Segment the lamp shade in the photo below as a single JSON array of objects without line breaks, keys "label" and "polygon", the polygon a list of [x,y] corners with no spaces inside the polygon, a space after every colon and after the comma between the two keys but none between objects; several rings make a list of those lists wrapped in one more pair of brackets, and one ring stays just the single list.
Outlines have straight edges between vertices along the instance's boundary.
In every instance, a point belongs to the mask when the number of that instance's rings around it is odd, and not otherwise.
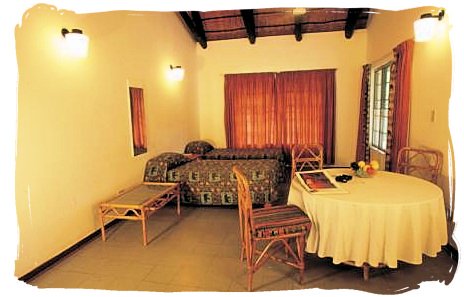
[{"label": "lamp shade", "polygon": [[176,67],[171,66],[171,68],[169,72],[169,79],[175,81],[179,81],[183,79],[184,75],[184,69],[180,66],[174,66]]},{"label": "lamp shade", "polygon": [[71,56],[80,58],[82,57],[86,57],[87,55],[88,50],[89,38],[85,35],[83,34],[81,30],[77,29],[74,29],[70,32],[64,31],[63,35],[65,40],[65,45],[67,53]]},{"label": "lamp shade", "polygon": [[432,17],[426,17],[418,19],[414,23],[415,42],[423,42],[431,40],[434,36],[437,30],[438,23],[439,19]]}]

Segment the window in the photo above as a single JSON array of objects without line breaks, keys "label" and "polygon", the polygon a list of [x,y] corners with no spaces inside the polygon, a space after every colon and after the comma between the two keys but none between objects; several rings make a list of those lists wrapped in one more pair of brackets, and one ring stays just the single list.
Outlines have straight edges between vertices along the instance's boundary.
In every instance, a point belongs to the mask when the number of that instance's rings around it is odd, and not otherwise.
[{"label": "window", "polygon": [[390,74],[391,62],[376,69],[374,73],[373,88],[374,89],[372,101],[372,117],[371,128],[372,126],[371,135],[371,146],[372,146],[382,151],[386,151],[387,141],[388,118],[389,104],[389,96]]}]

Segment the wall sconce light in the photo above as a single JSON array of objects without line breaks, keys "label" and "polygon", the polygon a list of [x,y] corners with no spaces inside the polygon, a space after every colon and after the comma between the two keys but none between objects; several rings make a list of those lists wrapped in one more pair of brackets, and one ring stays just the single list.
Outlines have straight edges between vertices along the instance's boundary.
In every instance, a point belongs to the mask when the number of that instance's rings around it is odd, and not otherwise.
[{"label": "wall sconce light", "polygon": [[64,28],[60,31],[62,35],[65,40],[65,44],[67,52],[71,55],[75,57],[86,57],[88,48],[89,38],[85,35],[84,35],[82,30],[78,29],[73,29],[70,31]]},{"label": "wall sconce light", "polygon": [[184,69],[180,66],[174,66],[170,65],[169,78],[171,80],[175,81],[179,81],[183,79],[184,75]]},{"label": "wall sconce light", "polygon": [[420,18],[414,22],[414,26],[415,40],[417,42],[423,42],[431,40],[437,32],[438,23],[444,17],[445,11],[441,9],[438,15],[433,15],[430,13],[422,14]]}]

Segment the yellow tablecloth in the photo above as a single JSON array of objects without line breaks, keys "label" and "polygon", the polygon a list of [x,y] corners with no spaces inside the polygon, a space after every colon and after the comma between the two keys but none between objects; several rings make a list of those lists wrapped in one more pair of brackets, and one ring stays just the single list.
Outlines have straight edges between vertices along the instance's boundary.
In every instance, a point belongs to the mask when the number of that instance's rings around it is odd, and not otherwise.
[{"label": "yellow tablecloth", "polygon": [[[287,203],[299,206],[314,222],[307,241],[306,252],[315,253],[320,257],[332,257],[335,264],[349,262],[357,266],[361,266],[366,263],[373,267],[383,264],[396,269],[398,260],[413,264],[422,264],[422,254],[434,257],[447,242],[447,234],[446,219],[443,195],[442,189],[432,183],[415,177],[389,172],[379,171],[374,177],[366,178],[353,177],[351,181],[339,184],[348,193],[326,194],[312,194],[305,190],[296,177],[292,182]],[[351,174],[350,169],[330,169],[329,174],[334,177],[339,174]]]}]

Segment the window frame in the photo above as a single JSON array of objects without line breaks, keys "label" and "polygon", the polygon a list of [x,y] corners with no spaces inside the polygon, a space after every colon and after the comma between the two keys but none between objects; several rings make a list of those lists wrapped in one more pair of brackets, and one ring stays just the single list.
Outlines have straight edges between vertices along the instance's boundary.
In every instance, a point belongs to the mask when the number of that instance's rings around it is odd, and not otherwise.
[{"label": "window frame", "polygon": [[[387,147],[388,123],[390,86],[392,61],[389,60],[374,68],[371,79],[371,88],[372,90],[370,100],[370,132],[369,143],[370,147],[377,150],[385,153]],[[380,79],[378,79],[378,74],[380,75]]]}]

